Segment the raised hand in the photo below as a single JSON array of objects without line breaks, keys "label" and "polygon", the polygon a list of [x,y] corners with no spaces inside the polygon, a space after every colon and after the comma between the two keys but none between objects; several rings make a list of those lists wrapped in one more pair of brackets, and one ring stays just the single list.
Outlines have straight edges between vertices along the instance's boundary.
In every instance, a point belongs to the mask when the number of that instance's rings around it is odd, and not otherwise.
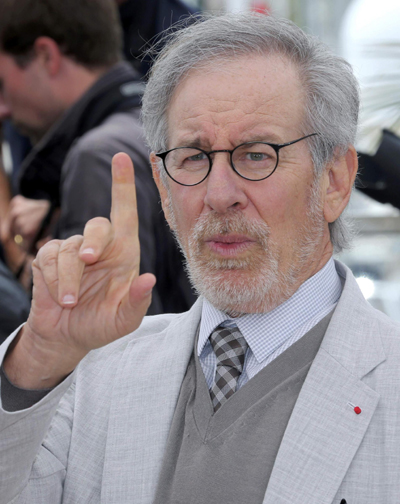
[{"label": "raised hand", "polygon": [[87,223],[83,236],[74,236],[64,241],[53,240],[41,248],[33,265],[34,288],[31,312],[15,346],[6,358],[4,367],[11,381],[18,386],[28,388],[41,388],[53,386],[74,369],[81,359],[91,350],[105,345],[134,330],[139,326],[151,300],[151,292],[156,280],[152,274],[139,275],[140,255],[134,174],[131,159],[125,154],[120,153],[114,157],[112,165],[113,178],[111,222],[103,218],[95,218]]}]

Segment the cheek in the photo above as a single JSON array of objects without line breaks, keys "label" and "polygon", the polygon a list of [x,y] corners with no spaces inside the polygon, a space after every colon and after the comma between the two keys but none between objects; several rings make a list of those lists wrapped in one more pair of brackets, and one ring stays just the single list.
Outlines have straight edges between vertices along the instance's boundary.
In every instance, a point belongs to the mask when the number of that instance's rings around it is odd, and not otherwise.
[{"label": "cheek", "polygon": [[304,187],[293,188],[283,184],[275,184],[261,194],[258,198],[259,203],[258,207],[260,215],[263,219],[270,227],[275,236],[283,236],[291,234],[295,231],[303,220],[306,213],[307,204]]},{"label": "cheek", "polygon": [[13,109],[18,111],[22,111],[25,113],[29,112],[32,108],[32,103],[35,103],[32,97],[32,91],[25,91],[19,84],[11,89],[9,87],[7,95],[5,93],[5,98]]},{"label": "cheek", "polygon": [[171,195],[172,207],[174,212],[178,233],[184,232],[185,236],[191,230],[202,212],[203,206],[203,201],[204,197],[202,193],[205,192],[198,189],[197,186],[189,187],[179,186],[178,188],[174,188],[174,191],[171,191]]},{"label": "cheek", "polygon": [[[6,82],[4,86],[4,95],[8,97],[9,100],[16,100],[20,95],[27,94],[22,92],[26,86],[24,86],[24,75],[17,76],[13,75],[9,75]],[[30,90],[32,94],[32,89],[30,89]]]}]

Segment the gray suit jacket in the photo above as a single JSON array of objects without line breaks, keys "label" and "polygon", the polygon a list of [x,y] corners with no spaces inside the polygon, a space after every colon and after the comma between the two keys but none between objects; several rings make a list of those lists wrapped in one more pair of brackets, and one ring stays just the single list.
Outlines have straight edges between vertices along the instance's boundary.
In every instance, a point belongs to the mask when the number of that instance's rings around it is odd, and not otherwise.
[{"label": "gray suit jacket", "polygon": [[[154,495],[168,433],[182,381],[193,347],[194,338],[201,314],[201,299],[188,313],[177,315],[163,315],[146,318],[139,330],[102,349],[91,352],[72,375],[32,408],[10,414],[0,409],[0,503],[63,504],[151,504]],[[338,263],[339,273],[346,278],[343,292],[320,349],[307,376],[284,436],[269,483],[263,504],[339,504],[343,498],[350,504],[392,504],[400,502],[400,326],[372,308],[364,299],[350,271]],[[10,342],[10,338],[0,349],[1,358]],[[355,405],[361,408],[361,414],[354,413]]]}]

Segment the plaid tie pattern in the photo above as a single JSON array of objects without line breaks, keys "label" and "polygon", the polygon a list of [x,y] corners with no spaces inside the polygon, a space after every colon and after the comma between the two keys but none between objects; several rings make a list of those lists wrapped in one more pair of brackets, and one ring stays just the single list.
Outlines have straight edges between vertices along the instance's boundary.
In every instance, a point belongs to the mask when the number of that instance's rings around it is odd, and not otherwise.
[{"label": "plaid tie pattern", "polygon": [[217,366],[214,385],[210,388],[210,393],[215,413],[228,398],[232,396],[236,389],[238,379],[243,369],[245,355],[247,348],[247,344],[243,336],[236,325],[229,327],[224,327],[220,324],[213,332],[209,338],[217,359]]}]

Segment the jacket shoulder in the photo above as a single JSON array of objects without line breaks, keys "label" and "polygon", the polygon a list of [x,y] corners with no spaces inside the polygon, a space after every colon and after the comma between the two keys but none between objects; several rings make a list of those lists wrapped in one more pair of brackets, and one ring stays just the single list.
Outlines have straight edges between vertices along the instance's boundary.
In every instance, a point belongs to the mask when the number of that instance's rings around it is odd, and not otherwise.
[{"label": "jacket shoulder", "polygon": [[96,366],[101,362],[112,360],[121,356],[130,344],[136,341],[143,339],[156,338],[164,334],[170,327],[179,325],[181,320],[188,312],[180,314],[169,314],[153,315],[144,317],[142,323],[138,329],[99,349],[93,350],[83,359],[81,366],[86,367],[94,364]]},{"label": "jacket shoulder", "polygon": [[113,149],[118,148],[133,149],[143,156],[148,157],[148,149],[145,140],[138,109],[133,109],[128,111],[116,112],[107,117],[103,122],[80,137],[75,143],[72,149],[82,151],[90,151],[94,149]]}]

